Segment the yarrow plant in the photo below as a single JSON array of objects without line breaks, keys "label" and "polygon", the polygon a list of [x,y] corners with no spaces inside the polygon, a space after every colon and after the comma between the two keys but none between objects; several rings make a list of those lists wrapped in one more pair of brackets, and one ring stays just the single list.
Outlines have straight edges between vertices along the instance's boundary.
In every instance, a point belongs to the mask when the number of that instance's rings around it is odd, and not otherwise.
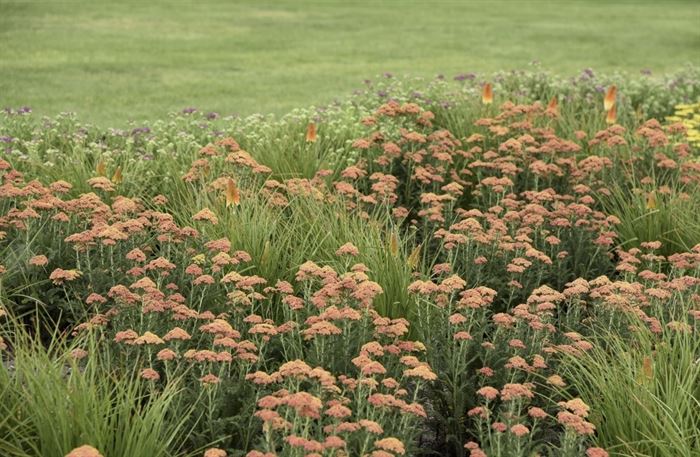
[{"label": "yarrow plant", "polygon": [[[67,115],[37,127],[26,112],[6,112],[0,124],[6,154],[0,161],[0,344],[3,380],[17,380],[11,362],[21,349],[18,327],[40,334],[53,324],[76,345],[66,352],[76,374],[105,359],[114,379],[132,372],[145,400],[174,393],[161,420],[184,431],[172,455],[239,456],[404,456],[432,452],[455,456],[608,455],[608,450],[635,455],[669,435],[617,438],[610,411],[580,383],[574,362],[614,354],[613,338],[600,338],[603,327],[624,345],[644,335],[649,349],[673,335],[696,335],[700,313],[700,243],[689,230],[682,238],[629,235],[641,224],[617,203],[635,200],[654,218],[662,206],[697,195],[700,173],[690,128],[679,119],[646,120],[649,111],[667,113],[678,100],[694,94],[695,83],[674,87],[661,108],[639,94],[662,83],[604,80],[587,73],[566,86],[543,76],[502,75],[491,79],[465,77],[456,81],[455,105],[443,106],[431,94],[407,94],[398,80],[370,86],[352,102],[326,110],[298,111],[279,121],[210,119],[191,109],[153,127],[98,133]],[[12,439],[0,444],[20,456],[42,438],[28,426],[19,438],[23,415],[10,408],[0,426]],[[107,455],[95,442],[70,438],[62,455]],[[641,359],[639,384],[649,387],[656,375],[653,354]],[[671,399],[689,417],[699,398],[694,391]],[[679,427],[674,436],[691,450],[696,442],[690,427]],[[624,375],[623,371],[599,378],[600,389]],[[697,346],[683,346],[685,360],[698,360]],[[432,94],[451,94],[441,81],[430,86]],[[664,405],[664,389],[649,390],[656,402]]]}]

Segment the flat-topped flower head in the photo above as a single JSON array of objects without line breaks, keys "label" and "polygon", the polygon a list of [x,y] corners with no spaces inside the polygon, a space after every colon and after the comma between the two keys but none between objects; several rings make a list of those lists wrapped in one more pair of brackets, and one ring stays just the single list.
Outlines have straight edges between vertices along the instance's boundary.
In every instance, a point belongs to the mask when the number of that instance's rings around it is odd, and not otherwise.
[{"label": "flat-topped flower head", "polygon": [[97,449],[89,445],[84,445],[74,449],[64,457],[104,457]]},{"label": "flat-topped flower head", "polygon": [[218,448],[208,448],[204,453],[203,457],[227,457],[227,454],[225,450]]},{"label": "flat-topped flower head", "polygon": [[29,265],[36,266],[43,266],[47,265],[49,261],[46,255],[36,255],[29,259]]},{"label": "flat-topped flower head", "polygon": [[395,454],[404,455],[405,453],[405,447],[402,441],[397,438],[391,437],[387,437],[374,442],[374,446],[379,449],[392,452]]},{"label": "flat-topped flower head", "polygon": [[50,274],[49,279],[51,279],[54,284],[60,285],[67,281],[72,281],[78,278],[82,275],[81,271],[74,269],[68,270],[64,270],[60,268],[57,268]]},{"label": "flat-topped flower head", "polygon": [[175,327],[169,331],[164,335],[163,339],[164,341],[179,340],[183,341],[190,340],[192,336],[188,332],[183,329],[179,327]]},{"label": "flat-topped flower head", "polygon": [[355,245],[350,242],[348,242],[341,246],[335,253],[338,256],[348,255],[351,256],[355,256],[359,255],[359,250]]},{"label": "flat-topped flower head", "polygon": [[134,340],[134,344],[139,345],[155,345],[162,344],[165,342],[159,336],[151,332],[148,331]]},{"label": "flat-topped flower head", "polygon": [[160,379],[160,376],[158,372],[151,368],[146,368],[141,371],[140,376],[144,379],[151,381],[156,381]]},{"label": "flat-topped flower head", "polygon": [[193,220],[198,221],[208,221],[214,225],[218,224],[218,218],[214,212],[207,208],[205,208],[193,215]]}]

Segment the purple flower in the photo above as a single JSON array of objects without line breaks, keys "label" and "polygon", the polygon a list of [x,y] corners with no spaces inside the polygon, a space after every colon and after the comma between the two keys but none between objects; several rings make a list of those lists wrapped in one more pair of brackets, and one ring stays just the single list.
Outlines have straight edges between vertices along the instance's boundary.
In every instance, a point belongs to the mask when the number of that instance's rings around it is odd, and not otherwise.
[{"label": "purple flower", "polygon": [[472,80],[476,79],[475,78],[475,74],[471,73],[461,73],[463,74],[456,75],[453,79],[457,81]]},{"label": "purple flower", "polygon": [[15,139],[13,137],[7,136],[2,136],[4,137],[0,137],[0,142],[8,143],[12,143]]},{"label": "purple flower", "polygon": [[150,133],[150,128],[148,127],[138,127],[140,128],[135,128],[131,131],[131,135],[134,136],[136,136],[142,134]]},{"label": "purple flower", "polygon": [[639,72],[643,75],[650,76],[652,73],[651,69],[645,68],[646,69],[643,69]]},{"label": "purple flower", "polygon": [[193,107],[189,107],[182,110],[183,115],[184,114],[191,114],[197,111],[197,109]]},{"label": "purple flower", "polygon": [[209,112],[211,113],[207,113],[206,118],[209,120],[213,120],[219,118],[219,114],[215,112]]},{"label": "purple flower", "polygon": [[389,79],[393,77],[393,74],[389,72],[385,72],[383,75],[385,78]]}]

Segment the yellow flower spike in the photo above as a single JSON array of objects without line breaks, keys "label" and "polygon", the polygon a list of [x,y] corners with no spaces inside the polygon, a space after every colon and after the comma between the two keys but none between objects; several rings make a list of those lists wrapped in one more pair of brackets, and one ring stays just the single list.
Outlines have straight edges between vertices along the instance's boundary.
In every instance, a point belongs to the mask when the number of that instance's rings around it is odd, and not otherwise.
[{"label": "yellow flower spike", "polygon": [[615,105],[614,105],[607,111],[606,118],[606,123],[610,125],[615,124],[617,120],[617,109]]},{"label": "yellow flower spike", "polygon": [[206,256],[203,254],[199,254],[197,255],[196,255],[191,259],[193,263],[198,264],[202,264],[206,262]]},{"label": "yellow flower spike", "polygon": [[96,164],[96,168],[95,170],[98,176],[105,176],[106,174],[106,166],[105,161],[101,160]]},{"label": "yellow flower spike", "polygon": [[240,204],[240,193],[238,188],[234,180],[230,178],[227,179],[225,192],[226,208],[232,205],[236,206]]},{"label": "yellow flower spike", "polygon": [[611,85],[608,89],[605,96],[604,101],[604,110],[608,112],[615,106],[616,102],[617,88],[615,85]]},{"label": "yellow flower spike", "polygon": [[486,105],[494,103],[493,102],[493,91],[491,83],[485,83],[482,89],[482,103]]},{"label": "yellow flower spike", "polygon": [[315,124],[313,123],[309,123],[307,127],[306,138],[306,142],[316,142],[317,138],[317,129]]},{"label": "yellow flower spike", "polygon": [[267,240],[264,245],[262,253],[260,257],[260,264],[262,265],[266,263],[269,258],[270,254],[270,244],[269,240]]},{"label": "yellow flower spike", "polygon": [[651,380],[653,377],[653,365],[651,357],[647,356],[645,356],[643,360],[643,373],[647,380]]},{"label": "yellow flower spike", "polygon": [[115,184],[121,184],[123,181],[123,176],[121,167],[117,167],[114,174],[111,179],[111,181]]},{"label": "yellow flower spike", "polygon": [[412,251],[409,256],[407,260],[407,264],[411,270],[415,270],[418,265],[419,259],[420,261],[421,250],[422,244],[418,244]]},{"label": "yellow flower spike", "polygon": [[399,252],[399,241],[395,231],[392,231],[391,234],[389,242],[389,248],[390,252],[393,256],[397,256]]},{"label": "yellow flower spike", "polygon": [[651,210],[657,209],[658,205],[657,199],[656,195],[654,191],[652,191],[647,194],[646,201],[646,209]]}]

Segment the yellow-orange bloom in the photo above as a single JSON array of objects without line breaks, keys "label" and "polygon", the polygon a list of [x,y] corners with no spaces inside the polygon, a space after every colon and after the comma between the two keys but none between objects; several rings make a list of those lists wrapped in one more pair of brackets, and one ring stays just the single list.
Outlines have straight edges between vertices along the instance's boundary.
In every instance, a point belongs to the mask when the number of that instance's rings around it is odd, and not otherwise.
[{"label": "yellow-orange bloom", "polygon": [[100,160],[96,165],[96,174],[99,176],[104,176],[106,173],[106,165],[104,161]]},{"label": "yellow-orange bloom", "polygon": [[226,206],[228,207],[232,205],[236,205],[236,206],[240,204],[240,193],[238,188],[234,180],[228,177],[226,184],[225,196],[226,200]]},{"label": "yellow-orange bloom", "polygon": [[117,168],[114,174],[111,179],[111,181],[115,184],[119,184],[123,182],[123,178],[122,171],[121,167],[117,167]]},{"label": "yellow-orange bloom", "polygon": [[604,101],[604,107],[605,111],[609,112],[616,104],[616,99],[617,89],[615,85],[611,85],[608,89],[605,96]]},{"label": "yellow-orange bloom", "polygon": [[651,210],[655,210],[658,206],[658,204],[656,194],[653,190],[647,194],[646,203],[646,209]]},{"label": "yellow-orange bloom", "polygon": [[485,104],[492,104],[493,102],[493,92],[491,83],[487,83],[483,85],[482,94],[482,103]]},{"label": "yellow-orange bloom", "polygon": [[547,114],[555,117],[559,115],[558,100],[558,99],[555,95],[550,101],[546,110]]},{"label": "yellow-orange bloom", "polygon": [[606,119],[606,123],[611,125],[616,123],[617,119],[617,109],[615,105],[613,105],[607,112]]}]

